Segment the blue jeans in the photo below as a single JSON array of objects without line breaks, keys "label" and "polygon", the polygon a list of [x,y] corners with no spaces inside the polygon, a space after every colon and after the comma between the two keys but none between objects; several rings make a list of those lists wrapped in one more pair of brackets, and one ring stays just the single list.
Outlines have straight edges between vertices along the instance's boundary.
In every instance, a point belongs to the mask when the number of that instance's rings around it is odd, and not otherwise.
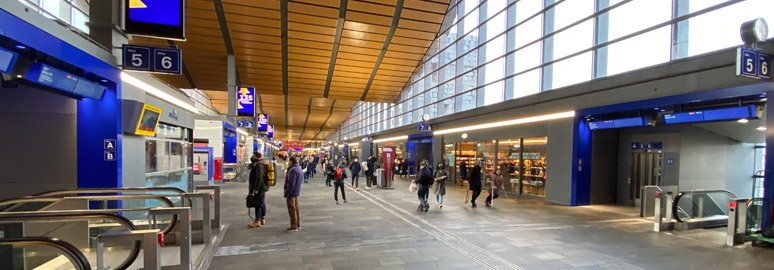
[{"label": "blue jeans", "polygon": [[264,218],[266,215],[265,193],[265,192],[257,194],[260,198],[260,202],[259,207],[256,207],[256,215],[255,220],[259,220]]},{"label": "blue jeans", "polygon": [[306,173],[304,173],[304,180],[308,180],[309,178],[310,173],[308,169]]},{"label": "blue jeans", "polygon": [[439,193],[437,196],[437,200],[439,204],[442,204],[443,202],[443,195]]}]

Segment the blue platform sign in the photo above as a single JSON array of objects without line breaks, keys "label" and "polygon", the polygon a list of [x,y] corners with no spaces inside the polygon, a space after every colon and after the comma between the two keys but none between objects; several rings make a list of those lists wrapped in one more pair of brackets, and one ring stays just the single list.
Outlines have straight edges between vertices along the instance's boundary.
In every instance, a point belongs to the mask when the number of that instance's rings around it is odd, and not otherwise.
[{"label": "blue platform sign", "polygon": [[155,48],[154,53],[154,63],[152,71],[157,72],[175,74],[181,74],[181,51],[178,49],[169,49]]},{"label": "blue platform sign", "polygon": [[269,116],[266,114],[258,114],[257,121],[257,130],[260,131],[268,131],[269,123]]},{"label": "blue platform sign", "polygon": [[151,72],[173,74],[182,74],[182,57],[181,50],[168,48],[160,48],[144,46],[130,45],[123,44],[123,70],[131,70]]},{"label": "blue platform sign", "polygon": [[746,77],[757,79],[764,79],[771,80],[771,71],[770,67],[772,59],[771,55],[745,48],[737,48],[736,75]]},{"label": "blue platform sign", "polygon": [[243,128],[253,128],[254,126],[254,122],[249,120],[238,120],[237,123],[238,127]]},{"label": "blue platform sign", "polygon": [[418,126],[418,130],[421,131],[432,131],[432,126],[430,124],[426,123],[419,123]]},{"label": "blue platform sign", "polygon": [[237,115],[244,116],[249,116],[251,117],[255,115],[255,88],[239,87],[237,91]]}]

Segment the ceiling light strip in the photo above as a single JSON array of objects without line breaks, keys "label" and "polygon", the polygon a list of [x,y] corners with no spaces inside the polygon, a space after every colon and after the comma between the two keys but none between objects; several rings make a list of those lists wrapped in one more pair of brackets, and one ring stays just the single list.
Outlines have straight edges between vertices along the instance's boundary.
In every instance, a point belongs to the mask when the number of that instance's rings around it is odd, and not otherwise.
[{"label": "ceiling light strip", "polygon": [[360,100],[364,102],[366,98],[377,72],[386,53],[390,45],[392,39],[397,29],[401,14],[404,0],[397,0],[397,1],[393,18],[392,23],[386,37],[379,55],[373,69],[365,88]]},{"label": "ceiling light strip", "polygon": [[401,135],[403,136],[399,136],[387,138],[375,140],[373,140],[374,143],[387,142],[392,141],[403,140],[407,140],[408,138],[408,136],[406,135]]},{"label": "ceiling light strip", "polygon": [[567,111],[558,113],[535,116],[523,118],[509,120],[462,127],[442,130],[435,131],[433,134],[436,135],[440,135],[468,131],[474,131],[488,128],[509,126],[525,124],[545,121],[566,118],[570,118],[575,116],[575,111]]},{"label": "ceiling light strip", "polygon": [[161,99],[174,105],[194,113],[198,114],[199,110],[194,106],[167,93],[147,83],[132,76],[125,71],[121,71],[121,79],[122,81],[139,88],[151,95]]}]

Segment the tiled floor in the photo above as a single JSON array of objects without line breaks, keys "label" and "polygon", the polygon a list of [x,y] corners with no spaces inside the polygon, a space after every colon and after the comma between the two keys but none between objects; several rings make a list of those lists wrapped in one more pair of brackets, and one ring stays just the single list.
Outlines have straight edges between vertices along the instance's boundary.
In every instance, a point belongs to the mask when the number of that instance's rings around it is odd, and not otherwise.
[{"label": "tiled floor", "polygon": [[503,269],[774,269],[774,251],[751,247],[729,248],[723,246],[721,241],[697,232],[685,233],[676,232],[653,233],[651,222],[634,217],[630,214],[620,214],[587,207],[571,207],[548,204],[536,199],[498,198],[493,209],[484,207],[485,191],[479,199],[479,209],[463,204],[464,190],[453,185],[448,186],[443,209],[439,209],[431,197],[432,207],[428,213],[418,213],[416,195],[407,191],[408,180],[397,180],[395,190],[347,191],[348,204],[336,205],[333,200],[333,189],[325,186],[323,179],[315,179],[303,186],[300,199],[302,231],[292,233],[282,232],[289,226],[281,181],[267,193],[268,213],[266,226],[250,230],[245,226],[250,222],[244,203],[247,185],[243,183],[228,183],[224,185],[224,222],[232,223],[209,269]]}]

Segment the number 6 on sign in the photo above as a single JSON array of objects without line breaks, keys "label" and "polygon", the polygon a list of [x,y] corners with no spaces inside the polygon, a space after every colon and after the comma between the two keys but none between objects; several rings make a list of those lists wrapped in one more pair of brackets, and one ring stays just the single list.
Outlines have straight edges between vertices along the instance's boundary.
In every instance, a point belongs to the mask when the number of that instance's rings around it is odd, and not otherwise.
[{"label": "number 6 on sign", "polygon": [[767,79],[771,79],[771,71],[769,67],[772,61],[771,56],[761,53],[759,53],[758,56],[759,67],[758,77],[761,78]]},{"label": "number 6 on sign", "polygon": [[179,50],[170,49],[166,49],[156,48],[154,51],[155,54],[154,57],[155,58],[153,71],[166,73],[181,74],[180,54]]}]

